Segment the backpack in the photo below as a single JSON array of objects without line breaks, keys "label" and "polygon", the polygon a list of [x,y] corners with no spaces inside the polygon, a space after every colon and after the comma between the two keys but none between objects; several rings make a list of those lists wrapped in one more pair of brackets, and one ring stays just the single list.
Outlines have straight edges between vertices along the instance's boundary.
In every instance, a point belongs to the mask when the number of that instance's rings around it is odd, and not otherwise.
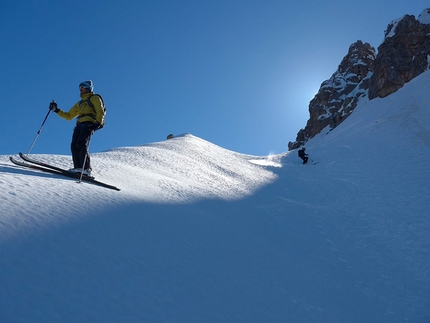
[{"label": "backpack", "polygon": [[104,102],[104,101],[101,95],[99,94],[93,94],[95,95],[91,95],[88,99],[84,101],[83,100],[80,102],[87,102],[87,103],[94,111],[95,113],[95,108],[92,102],[91,101],[92,96],[98,96],[100,99],[102,104],[101,105],[103,115],[102,116],[102,120],[100,125],[96,130],[102,129],[104,127],[105,123],[106,108]]}]

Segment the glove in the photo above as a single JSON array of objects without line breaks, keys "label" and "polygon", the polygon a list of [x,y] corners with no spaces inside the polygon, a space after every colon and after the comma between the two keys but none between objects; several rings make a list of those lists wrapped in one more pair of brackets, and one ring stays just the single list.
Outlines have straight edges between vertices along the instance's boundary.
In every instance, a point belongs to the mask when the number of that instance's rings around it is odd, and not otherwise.
[{"label": "glove", "polygon": [[52,101],[49,106],[49,109],[54,112],[57,113],[60,109],[58,107],[57,103],[54,101]]}]

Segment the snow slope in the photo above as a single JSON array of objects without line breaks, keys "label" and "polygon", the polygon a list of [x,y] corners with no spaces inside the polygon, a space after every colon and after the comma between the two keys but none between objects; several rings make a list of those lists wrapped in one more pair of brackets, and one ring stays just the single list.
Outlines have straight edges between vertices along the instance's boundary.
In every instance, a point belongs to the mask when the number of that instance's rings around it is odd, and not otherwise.
[{"label": "snow slope", "polygon": [[[295,151],[275,156],[250,156],[229,151],[190,134],[181,135],[171,140],[135,147],[118,148],[92,155],[96,178],[122,188],[119,192],[13,166],[4,155],[0,157],[0,311],[3,322],[337,322],[430,322],[430,200],[430,128],[429,98],[430,73],[426,72],[389,97],[361,103],[347,120],[331,132],[320,134],[307,144],[307,150],[315,164],[302,165]],[[35,155],[32,157],[69,167],[71,156]]]}]

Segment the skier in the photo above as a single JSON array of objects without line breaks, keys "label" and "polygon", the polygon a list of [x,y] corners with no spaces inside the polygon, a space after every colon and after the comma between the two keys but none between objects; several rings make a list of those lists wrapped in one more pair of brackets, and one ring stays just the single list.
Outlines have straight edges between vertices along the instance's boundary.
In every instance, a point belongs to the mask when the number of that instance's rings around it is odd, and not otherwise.
[{"label": "skier", "polygon": [[305,153],[305,149],[306,150],[304,147],[298,151],[298,156],[303,160],[303,164],[306,164],[308,160],[308,154]]},{"label": "skier", "polygon": [[[77,117],[77,121],[72,136],[71,149],[74,168],[70,169],[69,171],[91,176],[91,164],[88,149],[91,137],[95,130],[99,129],[101,125],[103,116],[102,103],[101,99],[98,95],[94,95],[92,81],[88,80],[79,84],[80,94],[81,100],[76,103],[68,112],[66,112],[58,108],[57,103],[51,101],[49,108],[63,118],[67,120],[71,120]],[[92,103],[93,107],[87,102],[89,101]]]}]

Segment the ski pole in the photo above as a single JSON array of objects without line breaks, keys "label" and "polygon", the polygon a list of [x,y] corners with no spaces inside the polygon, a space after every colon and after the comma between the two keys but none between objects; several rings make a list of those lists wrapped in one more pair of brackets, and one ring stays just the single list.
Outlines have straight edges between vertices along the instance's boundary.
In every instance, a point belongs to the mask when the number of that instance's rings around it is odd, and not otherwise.
[{"label": "ski pole", "polygon": [[81,172],[78,183],[81,183],[82,181],[83,174],[85,165],[87,159],[88,151],[84,158],[84,162],[82,168],[81,167]]},{"label": "ski pole", "polygon": [[[43,121],[41,126],[36,135],[35,139],[34,139],[32,144],[30,148],[27,153],[27,157],[29,155],[32,149],[35,144],[35,143],[38,138],[45,123],[48,117],[52,110],[50,108],[49,110]],[[55,102],[53,99],[52,102]]]}]

